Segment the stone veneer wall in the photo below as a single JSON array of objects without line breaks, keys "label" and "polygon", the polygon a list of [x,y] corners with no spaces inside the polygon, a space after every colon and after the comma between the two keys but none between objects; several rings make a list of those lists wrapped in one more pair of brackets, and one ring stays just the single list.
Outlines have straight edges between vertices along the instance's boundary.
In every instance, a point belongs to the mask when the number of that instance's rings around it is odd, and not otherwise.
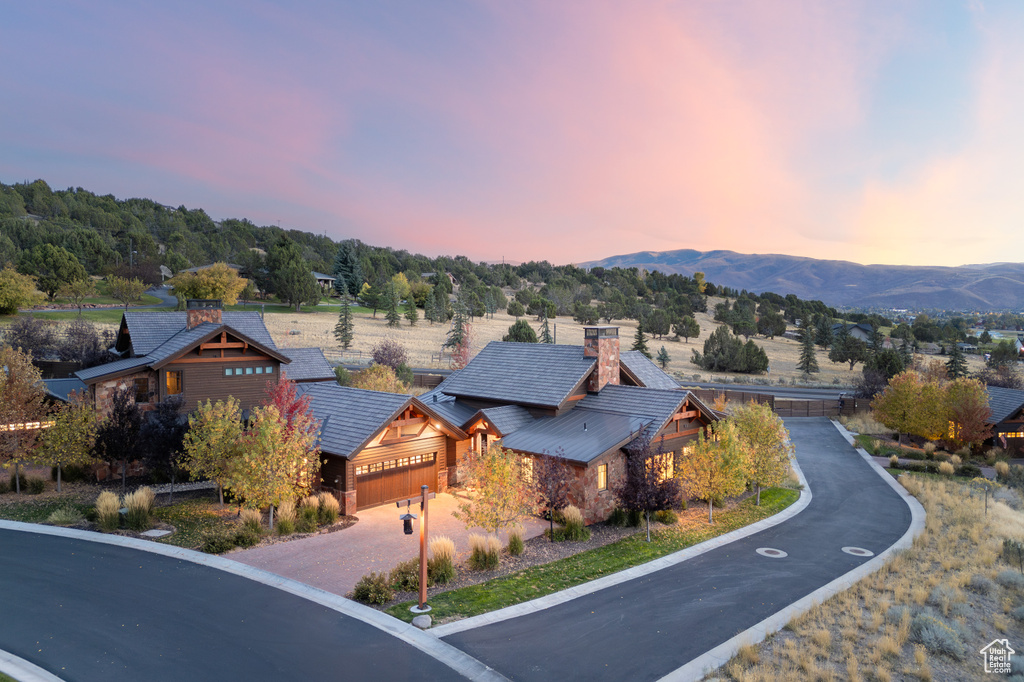
[{"label": "stone veneer wall", "polygon": [[134,380],[138,378],[145,378],[149,380],[151,398],[149,403],[140,403],[139,408],[144,411],[152,410],[157,399],[157,373],[151,370],[147,370],[142,372],[94,384],[95,406],[99,415],[104,417],[108,415],[112,407],[112,397],[114,392],[125,386],[134,386]]},{"label": "stone veneer wall", "polygon": [[609,337],[584,338],[584,357],[597,357],[597,364],[596,371],[592,373],[588,381],[588,392],[598,392],[607,384],[619,385],[620,363],[620,354],[619,336]]},{"label": "stone veneer wall", "polygon": [[[574,467],[577,472],[577,478],[572,490],[573,503],[580,508],[583,513],[585,523],[589,524],[606,520],[617,505],[614,488],[622,482],[625,476],[625,455],[620,450],[589,463],[586,467]],[[598,467],[602,464],[608,464],[607,490],[598,491]]]},{"label": "stone veneer wall", "polygon": [[191,329],[205,322],[220,324],[222,323],[222,311],[218,308],[198,308],[196,309],[188,309],[186,312],[186,325],[187,329]]}]

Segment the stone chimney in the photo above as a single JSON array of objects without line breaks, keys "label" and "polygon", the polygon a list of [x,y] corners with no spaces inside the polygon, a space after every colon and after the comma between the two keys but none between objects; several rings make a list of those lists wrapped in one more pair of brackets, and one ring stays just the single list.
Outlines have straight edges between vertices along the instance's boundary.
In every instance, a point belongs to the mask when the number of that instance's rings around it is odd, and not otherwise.
[{"label": "stone chimney", "polygon": [[587,390],[591,392],[599,392],[605,385],[610,384],[618,385],[620,372],[619,361],[620,346],[619,341],[619,328],[615,326],[584,326],[584,356],[597,358],[596,368],[589,378]]},{"label": "stone chimney", "polygon": [[207,322],[218,324],[222,324],[222,301],[219,299],[188,299],[186,305],[186,329],[192,329],[201,324]]}]

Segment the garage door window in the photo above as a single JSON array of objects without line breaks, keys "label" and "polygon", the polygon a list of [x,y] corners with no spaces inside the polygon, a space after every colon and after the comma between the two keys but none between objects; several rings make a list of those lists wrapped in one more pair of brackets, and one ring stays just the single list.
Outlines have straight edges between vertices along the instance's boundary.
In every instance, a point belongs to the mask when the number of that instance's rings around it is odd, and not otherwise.
[{"label": "garage door window", "polygon": [[434,461],[436,453],[428,453],[421,455],[415,455],[379,462],[356,466],[355,471],[356,475],[363,475],[392,469],[396,469]]}]

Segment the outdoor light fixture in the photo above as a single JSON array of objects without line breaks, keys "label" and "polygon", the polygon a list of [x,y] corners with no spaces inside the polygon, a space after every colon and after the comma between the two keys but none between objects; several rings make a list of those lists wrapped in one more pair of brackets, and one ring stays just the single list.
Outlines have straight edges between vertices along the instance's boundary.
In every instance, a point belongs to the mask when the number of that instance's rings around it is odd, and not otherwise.
[{"label": "outdoor light fixture", "polygon": [[[430,606],[426,604],[427,572],[427,504],[429,499],[434,498],[435,494],[430,492],[427,485],[421,485],[420,508],[422,515],[420,522],[420,584],[418,604],[409,609],[415,613],[424,613],[430,610]],[[413,534],[412,520],[418,517],[410,512],[411,503],[417,498],[410,498],[404,501],[407,512],[399,517],[403,522],[403,530],[406,535]],[[400,508],[403,501],[398,501],[395,506]]]},{"label": "outdoor light fixture", "polygon": [[[411,500],[406,500],[407,505],[406,513],[400,516],[400,518],[403,522],[403,529],[405,535],[413,535],[413,529],[412,520],[417,519],[417,515],[410,513],[409,508]],[[396,507],[400,505],[400,503],[396,503]]]}]

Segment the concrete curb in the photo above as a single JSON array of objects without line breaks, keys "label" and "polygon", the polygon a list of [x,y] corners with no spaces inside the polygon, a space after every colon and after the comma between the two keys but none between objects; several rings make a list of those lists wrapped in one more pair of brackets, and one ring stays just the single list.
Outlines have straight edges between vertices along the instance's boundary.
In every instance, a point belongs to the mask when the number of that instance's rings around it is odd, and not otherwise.
[{"label": "concrete curb", "polygon": [[605,577],[536,599],[487,613],[431,628],[427,632],[439,638],[471,629],[537,612],[670,567],[717,548],[784,522],[804,510],[813,498],[802,471],[794,458],[790,462],[803,488],[797,501],[779,513],[755,523],[641,565],[633,567]]},{"label": "concrete curb", "polygon": [[[911,495],[863,449],[855,448],[858,453],[909,506],[912,518],[909,527],[902,537],[887,549],[858,567],[837,578],[681,667],[660,679],[665,682],[681,682],[700,679],[709,672],[725,664],[734,656],[741,646],[760,643],[769,635],[780,630],[792,620],[832,596],[849,588],[884,565],[894,553],[911,547],[915,538],[923,532],[925,525],[925,511],[918,501]],[[833,421],[834,425],[851,445],[856,446],[852,434],[837,422]]]},{"label": "concrete curb", "polygon": [[[120,536],[12,521],[0,520],[0,529],[10,530],[69,538],[139,550],[197,564],[236,575],[292,594],[368,624],[405,642],[440,661],[468,679],[475,680],[507,680],[501,674],[460,650],[429,635],[409,624],[369,607],[303,583],[221,557],[169,545]],[[22,676],[15,678],[22,682],[30,682],[34,679]],[[60,678],[47,677],[38,680],[55,680]]]},{"label": "concrete curb", "polygon": [[0,650],[0,672],[14,678],[18,682],[63,682],[62,679],[28,661],[3,650]]}]

